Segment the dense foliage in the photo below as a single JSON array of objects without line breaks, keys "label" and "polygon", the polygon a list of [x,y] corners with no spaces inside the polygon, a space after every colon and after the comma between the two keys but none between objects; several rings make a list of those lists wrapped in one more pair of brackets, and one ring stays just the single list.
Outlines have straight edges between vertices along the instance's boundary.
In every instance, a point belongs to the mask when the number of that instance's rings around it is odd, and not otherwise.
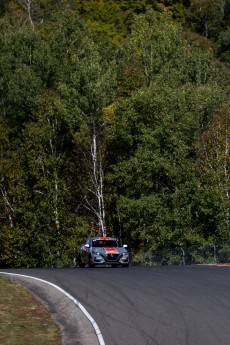
[{"label": "dense foliage", "polygon": [[210,2],[207,10],[207,0],[167,1],[59,1],[3,0],[0,6],[0,219],[0,259],[5,265],[34,267],[65,263],[74,263],[79,247],[88,236],[93,234],[114,235],[128,243],[132,254],[192,244],[211,243],[230,239],[229,190],[229,140],[230,134],[229,87],[230,37],[229,28],[230,4],[228,0]]}]

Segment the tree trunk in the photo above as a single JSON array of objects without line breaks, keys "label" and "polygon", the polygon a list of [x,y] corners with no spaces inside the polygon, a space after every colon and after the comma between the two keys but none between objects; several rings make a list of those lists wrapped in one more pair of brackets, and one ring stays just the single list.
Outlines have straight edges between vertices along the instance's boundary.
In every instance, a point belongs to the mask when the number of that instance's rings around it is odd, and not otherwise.
[{"label": "tree trunk", "polygon": [[94,120],[93,122],[93,135],[91,149],[91,154],[93,166],[93,183],[95,190],[94,194],[95,194],[97,201],[97,208],[93,211],[95,212],[98,219],[99,227],[100,234],[103,236],[106,236],[105,214],[104,197],[103,189],[104,187],[104,174],[102,161],[102,157],[100,145],[99,146],[97,141],[98,141],[97,135],[96,124]]}]

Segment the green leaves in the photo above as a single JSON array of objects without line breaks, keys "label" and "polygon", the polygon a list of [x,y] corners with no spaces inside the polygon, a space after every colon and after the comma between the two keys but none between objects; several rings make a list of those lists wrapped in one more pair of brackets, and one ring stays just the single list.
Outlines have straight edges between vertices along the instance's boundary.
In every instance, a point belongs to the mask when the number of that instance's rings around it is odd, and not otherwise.
[{"label": "green leaves", "polygon": [[[118,197],[119,208],[124,229],[124,236],[138,236],[134,246],[142,245],[142,238],[148,239],[148,247],[175,245],[185,245],[208,237],[204,228],[197,221],[197,214],[195,210],[197,203],[199,183],[195,174],[196,151],[194,145],[199,129],[204,128],[211,119],[212,115],[221,104],[224,98],[224,93],[215,80],[216,71],[210,55],[204,53],[195,48],[187,46],[181,37],[179,29],[175,27],[168,15],[161,19],[160,15],[149,11],[146,16],[139,17],[130,40],[127,44],[129,51],[128,63],[139,67],[141,72],[148,76],[139,89],[131,93],[130,97],[119,103],[116,108],[116,121],[113,130],[114,135],[112,147],[116,146],[117,154],[112,163],[108,181],[115,184]],[[150,209],[145,216],[141,215],[149,203]],[[213,224],[217,222],[216,216],[211,211]],[[143,223],[148,231],[143,236]],[[206,217],[207,225],[211,219]],[[198,214],[204,212],[200,208]],[[215,231],[213,226],[211,232]]]},{"label": "green leaves", "polygon": [[172,68],[172,63],[178,55],[182,46],[181,31],[179,26],[175,25],[168,14],[154,12],[149,10],[146,15],[141,15],[137,17],[133,27],[132,33],[125,47],[125,51],[127,62],[134,66],[138,65],[145,77],[148,86],[153,81],[163,68]]},{"label": "green leaves", "polygon": [[[44,18],[51,20],[40,25],[35,21],[35,30],[28,30],[25,26],[13,25],[4,18],[0,38],[0,94],[0,220],[1,230],[0,237],[5,262],[11,265],[26,266],[50,266],[65,260],[72,264],[79,246],[92,231],[96,233],[107,222],[108,235],[113,234],[130,243],[135,252],[147,247],[150,252],[156,249],[224,238],[229,239],[229,184],[228,139],[229,115],[228,110],[218,111],[229,96],[227,68],[216,64],[211,52],[183,40],[181,27],[176,24],[169,13],[149,11],[134,18],[133,12],[142,12],[144,1],[128,3],[109,3],[117,8],[118,13],[124,5],[129,25],[133,23],[132,32],[122,47],[118,49],[98,42],[82,20],[77,17],[74,11],[55,11]],[[118,40],[118,31],[114,33],[114,18],[109,17],[101,31]],[[102,12],[88,18],[88,22],[95,30],[108,3],[100,2]],[[82,13],[89,13],[92,8],[90,3],[78,2],[78,10]],[[173,6],[176,2],[164,3]]]}]

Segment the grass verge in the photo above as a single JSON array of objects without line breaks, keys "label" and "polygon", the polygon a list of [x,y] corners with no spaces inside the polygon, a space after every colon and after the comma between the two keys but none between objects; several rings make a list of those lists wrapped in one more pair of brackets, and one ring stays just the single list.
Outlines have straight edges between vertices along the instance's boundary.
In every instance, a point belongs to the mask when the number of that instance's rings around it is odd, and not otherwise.
[{"label": "grass verge", "polygon": [[21,286],[13,283],[8,278],[0,278],[0,345],[60,345],[61,341],[60,330],[59,326],[55,324],[46,308],[27,290]]}]

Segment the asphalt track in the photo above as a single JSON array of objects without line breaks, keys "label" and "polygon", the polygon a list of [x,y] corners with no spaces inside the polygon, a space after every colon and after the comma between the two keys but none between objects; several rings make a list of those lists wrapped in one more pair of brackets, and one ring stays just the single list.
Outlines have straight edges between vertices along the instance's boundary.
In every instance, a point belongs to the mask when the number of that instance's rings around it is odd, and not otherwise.
[{"label": "asphalt track", "polygon": [[25,274],[43,279],[59,286],[77,299],[86,309],[95,320],[101,331],[106,345],[230,345],[230,267],[202,266],[163,266],[157,267],[106,268],[64,269],[29,269],[3,270],[7,272]]}]

